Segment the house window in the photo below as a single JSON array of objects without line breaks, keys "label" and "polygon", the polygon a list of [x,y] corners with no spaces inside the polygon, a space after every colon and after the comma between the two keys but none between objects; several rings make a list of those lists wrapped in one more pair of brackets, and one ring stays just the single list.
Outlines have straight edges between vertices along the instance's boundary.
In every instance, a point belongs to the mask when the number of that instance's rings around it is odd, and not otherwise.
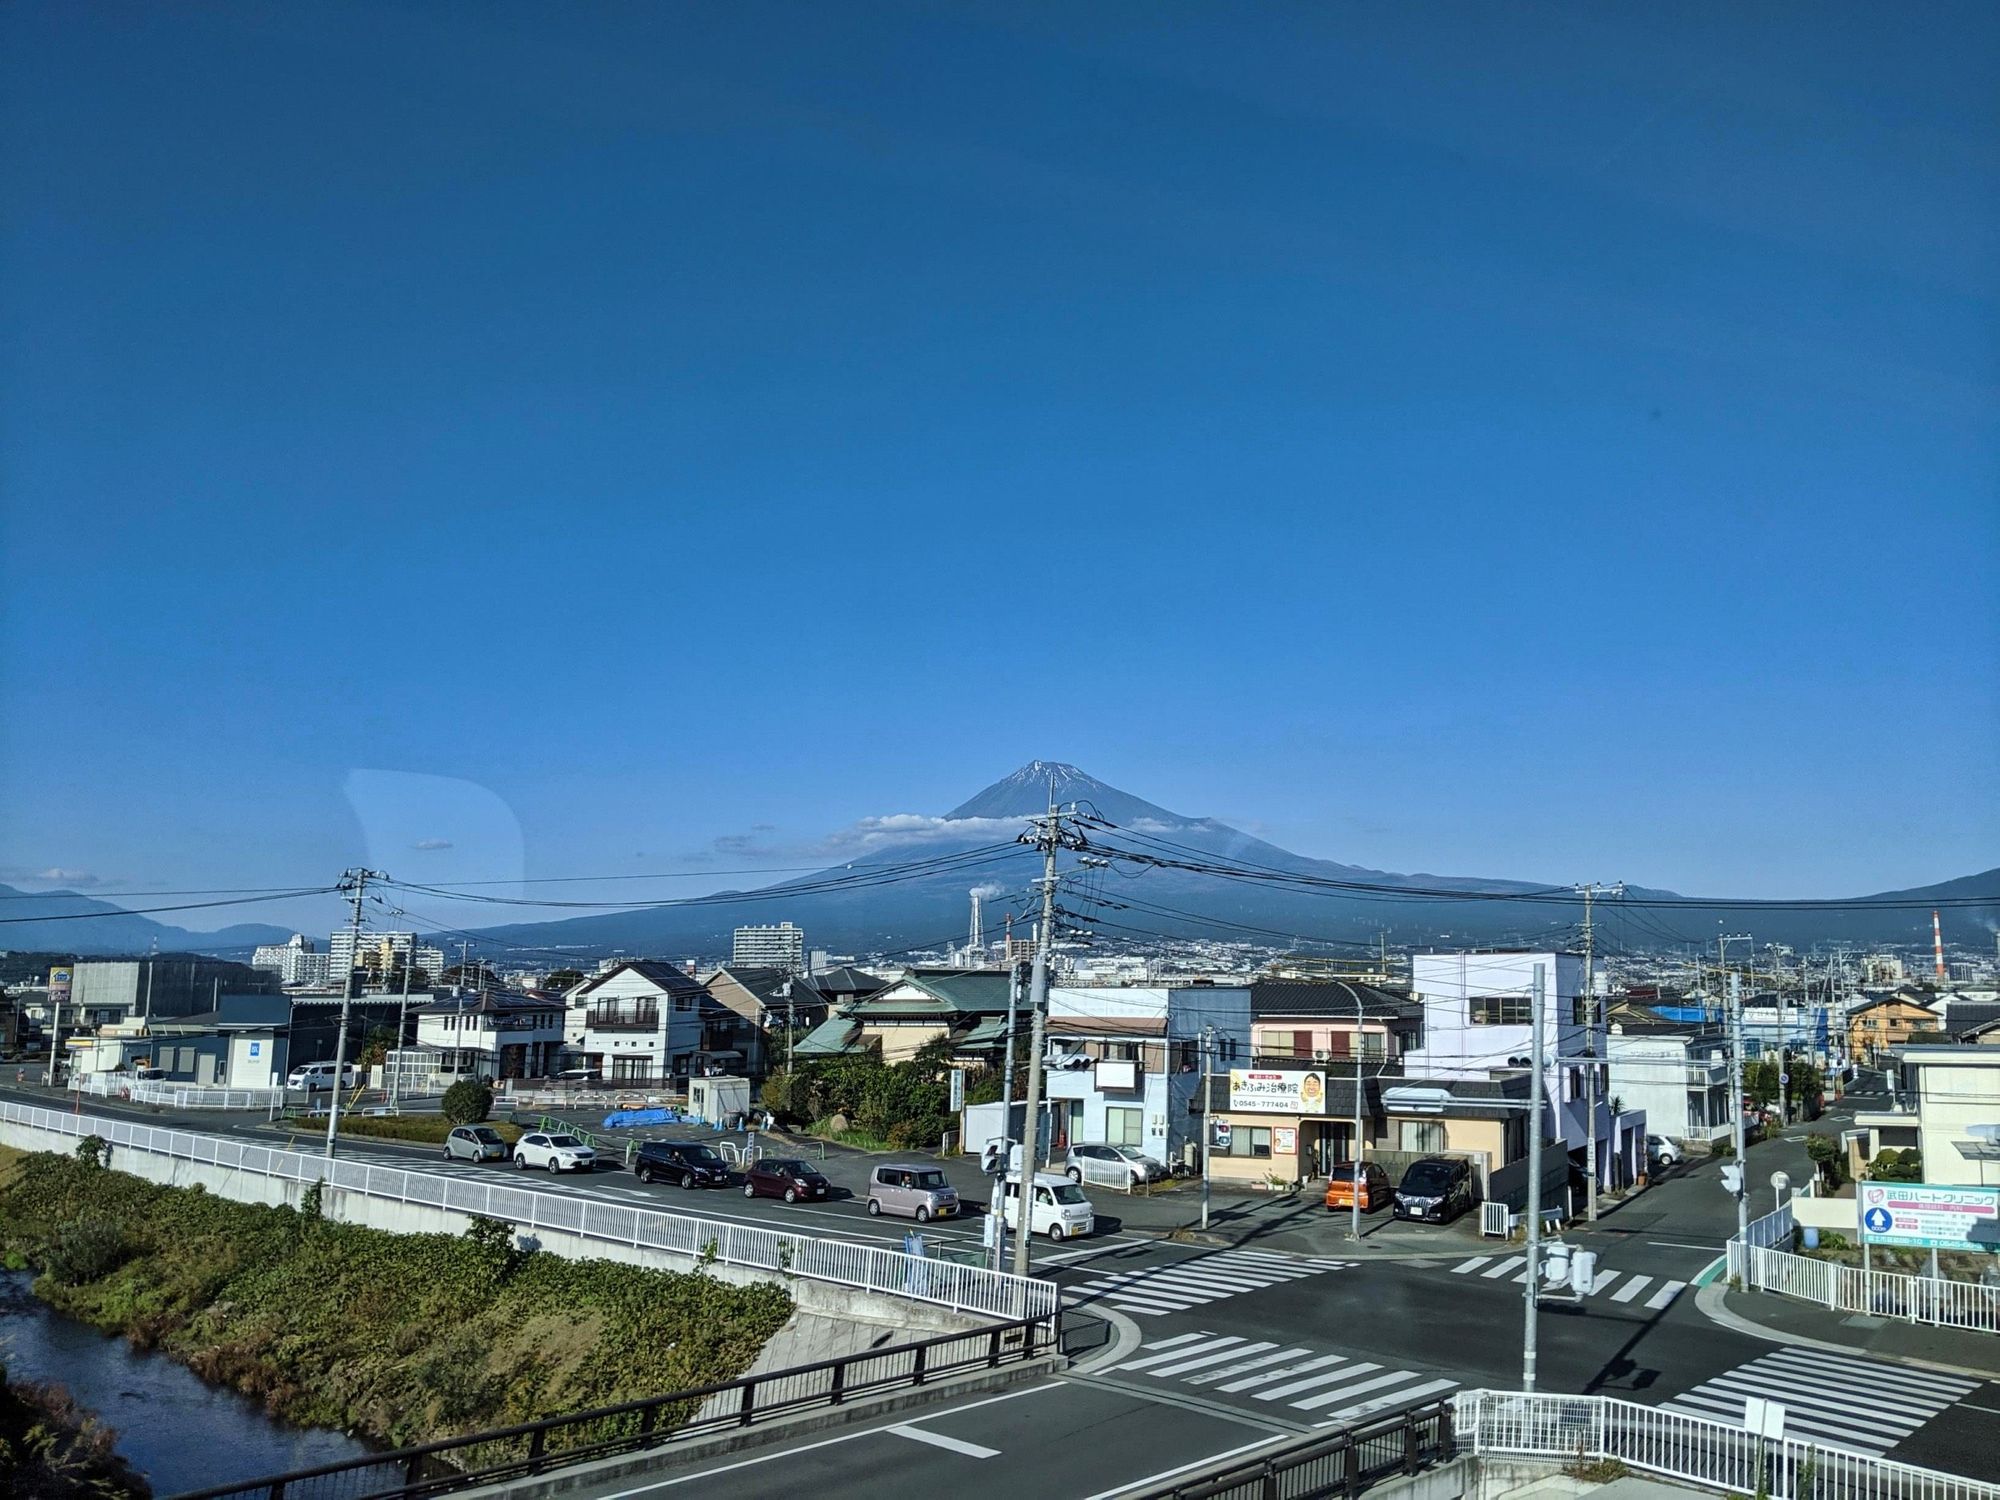
[{"label": "house window", "polygon": [[1235,1125],[1231,1130],[1229,1146],[1226,1155],[1267,1160],[1271,1155],[1271,1127]]},{"label": "house window", "polygon": [[1407,1120],[1399,1122],[1399,1150],[1405,1152],[1429,1153],[1445,1149],[1447,1141],[1447,1131],[1444,1122]]},{"label": "house window", "polygon": [[651,1080],[651,1058],[644,1056],[612,1057],[610,1075],[613,1081],[631,1083],[645,1083]]},{"label": "house window", "polygon": [[672,1011],[680,1013],[690,1013],[695,1008],[693,997],[679,996],[672,1001]]},{"label": "house window", "polygon": [[1314,1055],[1313,1032],[1307,1028],[1292,1031],[1292,1057],[1297,1058],[1310,1058]]},{"label": "house window", "polygon": [[1360,1054],[1364,1059],[1379,1060],[1383,1058],[1385,1051],[1385,1037],[1383,1033],[1370,1031],[1359,1034]]},{"label": "house window", "polygon": [[1470,1025],[1526,1025],[1532,1022],[1532,1000],[1525,996],[1474,996],[1467,1001]]},{"label": "house window", "polygon": [[1142,1118],[1143,1111],[1139,1108],[1107,1108],[1105,1112],[1105,1138],[1108,1144],[1135,1147],[1141,1144]]}]

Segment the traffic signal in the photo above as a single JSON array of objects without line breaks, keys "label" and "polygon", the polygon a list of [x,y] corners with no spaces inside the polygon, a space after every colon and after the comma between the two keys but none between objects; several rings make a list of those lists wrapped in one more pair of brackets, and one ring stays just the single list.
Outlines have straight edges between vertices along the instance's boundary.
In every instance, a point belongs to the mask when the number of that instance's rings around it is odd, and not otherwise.
[{"label": "traffic signal", "polygon": [[1723,1185],[1731,1195],[1740,1197],[1743,1193],[1744,1169],[1740,1163],[1726,1163],[1721,1167],[1720,1172]]}]

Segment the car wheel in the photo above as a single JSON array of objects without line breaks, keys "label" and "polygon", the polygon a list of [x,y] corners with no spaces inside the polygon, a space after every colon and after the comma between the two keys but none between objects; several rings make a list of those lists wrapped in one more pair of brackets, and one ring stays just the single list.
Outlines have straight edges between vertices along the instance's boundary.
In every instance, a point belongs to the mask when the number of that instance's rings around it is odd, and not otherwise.
[{"label": "car wheel", "polygon": [[921,1205],[916,1209],[914,1217],[919,1224],[927,1222],[931,1216],[930,1209],[926,1206]]},{"label": "car wheel", "polygon": [[784,1193],[784,1201],[788,1204],[795,1204],[797,1200],[797,1193],[795,1189],[787,1188]]},{"label": "car wheel", "polygon": [[547,1170],[553,1174],[558,1174],[561,1170],[561,1164],[559,1158],[552,1156],[547,1163]]},{"label": "car wheel", "polygon": [[652,1173],[648,1167],[642,1165],[635,1169],[635,1178],[641,1185],[650,1185],[652,1181]]},{"label": "car wheel", "polygon": [[694,1191],[699,1184],[691,1172],[683,1175],[680,1185],[684,1191]]},{"label": "car wheel", "polygon": [[1064,1237],[1061,1225],[1052,1223],[1046,1231],[1047,1237],[1053,1243],[1061,1241]]},{"label": "car wheel", "polygon": [[746,1198],[752,1198],[756,1197],[754,1185],[746,1181],[743,1188],[743,1193]]},{"label": "car wheel", "polygon": [[514,1158],[514,1163],[517,1169],[526,1170],[530,1164],[525,1154],[517,1153]]},{"label": "car wheel", "polygon": [[1066,1174],[1072,1183],[1080,1184],[1082,1179],[1082,1172],[1080,1168],[1072,1166],[1066,1170]]},{"label": "car wheel", "polygon": [[881,1210],[880,1203],[872,1198],[868,1200],[867,1211],[870,1216],[880,1216]]},{"label": "car wheel", "polygon": [[443,1148],[442,1153],[443,1158],[448,1162],[453,1159],[453,1153],[448,1146]]}]

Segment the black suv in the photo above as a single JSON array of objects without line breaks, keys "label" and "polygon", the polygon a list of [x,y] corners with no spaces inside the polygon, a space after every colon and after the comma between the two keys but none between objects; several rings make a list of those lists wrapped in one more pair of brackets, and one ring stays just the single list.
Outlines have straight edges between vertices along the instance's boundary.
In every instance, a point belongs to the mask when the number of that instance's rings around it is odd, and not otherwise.
[{"label": "black suv", "polygon": [[642,1184],[658,1180],[677,1182],[686,1190],[727,1185],[730,1175],[728,1164],[711,1146],[698,1143],[648,1141],[640,1145],[633,1164],[634,1174]]},{"label": "black suv", "polygon": [[1394,1218],[1446,1223],[1472,1208],[1475,1194],[1475,1180],[1470,1163],[1464,1159],[1444,1157],[1427,1157],[1409,1165],[1394,1195]]}]

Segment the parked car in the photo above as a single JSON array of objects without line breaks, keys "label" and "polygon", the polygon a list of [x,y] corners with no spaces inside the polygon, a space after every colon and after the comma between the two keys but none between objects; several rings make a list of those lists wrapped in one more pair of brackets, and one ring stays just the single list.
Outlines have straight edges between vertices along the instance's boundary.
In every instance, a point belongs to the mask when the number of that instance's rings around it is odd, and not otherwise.
[{"label": "parked car", "polygon": [[448,1133],[443,1144],[443,1154],[446,1160],[491,1161],[505,1160],[509,1154],[505,1139],[492,1127],[483,1125],[458,1126]]},{"label": "parked car", "polygon": [[780,1197],[787,1203],[795,1203],[803,1199],[826,1199],[830,1186],[826,1178],[804,1161],[790,1158],[772,1158],[755,1161],[744,1173],[744,1195],[749,1198],[764,1196]]},{"label": "parked car", "polygon": [[1459,1158],[1435,1156],[1421,1159],[1410,1165],[1394,1194],[1394,1214],[1396,1218],[1439,1223],[1449,1223],[1473,1206],[1476,1190],[1471,1163]]},{"label": "parked car", "polygon": [[[310,1092],[334,1088],[337,1066],[330,1061],[303,1064],[293,1068],[287,1078],[286,1087],[290,1089],[303,1089]],[[358,1070],[353,1064],[349,1064],[340,1070],[340,1088],[354,1088],[358,1082]]]},{"label": "parked car", "polygon": [[1646,1139],[1647,1154],[1649,1161],[1659,1166],[1673,1166],[1682,1162],[1682,1154],[1678,1146],[1666,1137],[1659,1135],[1649,1134]]},{"label": "parked car", "polygon": [[640,1144],[634,1160],[633,1172],[639,1182],[649,1184],[657,1180],[672,1182],[687,1190],[726,1185],[730,1175],[727,1163],[710,1145],[689,1142],[648,1141]]},{"label": "parked car", "polygon": [[544,1167],[552,1173],[568,1170],[586,1172],[594,1170],[596,1155],[594,1150],[573,1135],[538,1131],[523,1135],[516,1146],[513,1159],[517,1168]]},{"label": "parked car", "polygon": [[1330,1168],[1324,1202],[1328,1209],[1352,1210],[1358,1176],[1361,1212],[1371,1213],[1391,1204],[1393,1197],[1392,1185],[1386,1170],[1374,1162],[1357,1164],[1351,1161],[1334,1163]]},{"label": "parked car", "polygon": [[952,1217],[960,1212],[958,1194],[940,1169],[912,1164],[887,1164],[875,1167],[869,1182],[867,1208],[871,1215],[889,1214],[912,1217],[921,1223],[936,1217]]},{"label": "parked car", "polygon": [[1078,1144],[1070,1147],[1065,1157],[1065,1172],[1072,1183],[1082,1183],[1087,1177],[1093,1181],[1108,1184],[1116,1183],[1121,1177],[1127,1187],[1163,1180],[1170,1175],[1166,1164],[1129,1146],[1102,1144]]},{"label": "parked car", "polygon": [[[1065,1175],[1039,1173],[1034,1175],[1032,1201],[1027,1217],[1028,1232],[1046,1234],[1051,1241],[1087,1236],[1094,1229],[1094,1213],[1091,1205],[1077,1184]],[[1009,1174],[1001,1185],[1001,1198],[995,1206],[1004,1216],[1007,1224],[1018,1232],[1022,1216],[1020,1208],[1021,1178],[1019,1173]]]}]

